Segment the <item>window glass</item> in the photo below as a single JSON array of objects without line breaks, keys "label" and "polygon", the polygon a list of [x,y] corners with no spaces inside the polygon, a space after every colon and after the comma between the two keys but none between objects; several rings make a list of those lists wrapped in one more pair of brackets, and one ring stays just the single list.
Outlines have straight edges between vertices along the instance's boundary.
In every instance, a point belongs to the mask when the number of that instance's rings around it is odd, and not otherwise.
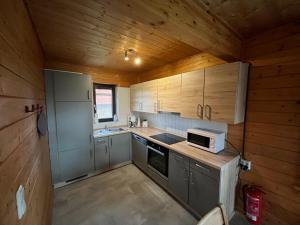
[{"label": "window glass", "polygon": [[99,120],[99,122],[112,121],[115,113],[115,103],[114,90],[114,86],[108,85],[94,84],[94,88],[95,112],[96,113]]}]

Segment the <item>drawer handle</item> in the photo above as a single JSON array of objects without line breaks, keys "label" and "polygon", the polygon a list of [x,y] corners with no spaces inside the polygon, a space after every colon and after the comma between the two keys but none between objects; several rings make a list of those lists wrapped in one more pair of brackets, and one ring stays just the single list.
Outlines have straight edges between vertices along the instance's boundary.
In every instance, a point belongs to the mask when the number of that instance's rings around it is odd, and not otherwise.
[{"label": "drawer handle", "polygon": [[198,167],[207,171],[209,172],[211,171],[207,168],[196,163],[195,165]]},{"label": "drawer handle", "polygon": [[175,159],[180,160],[178,159],[182,160],[184,158],[182,156],[176,155],[175,154]]}]

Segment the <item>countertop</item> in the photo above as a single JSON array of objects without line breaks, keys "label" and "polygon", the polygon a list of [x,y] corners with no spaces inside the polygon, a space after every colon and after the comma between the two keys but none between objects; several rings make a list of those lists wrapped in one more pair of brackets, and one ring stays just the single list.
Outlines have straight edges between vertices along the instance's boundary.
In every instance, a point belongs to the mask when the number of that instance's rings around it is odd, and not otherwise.
[{"label": "countertop", "polygon": [[129,131],[156,143],[157,143],[169,149],[179,153],[200,162],[202,162],[217,169],[222,169],[225,165],[238,158],[240,156],[235,152],[231,150],[227,149],[226,149],[222,151],[217,154],[211,153],[201,149],[191,146],[185,141],[170,145],[163,143],[152,138],[150,136],[162,133],[166,133],[167,131],[162,130],[155,128],[128,128]]}]

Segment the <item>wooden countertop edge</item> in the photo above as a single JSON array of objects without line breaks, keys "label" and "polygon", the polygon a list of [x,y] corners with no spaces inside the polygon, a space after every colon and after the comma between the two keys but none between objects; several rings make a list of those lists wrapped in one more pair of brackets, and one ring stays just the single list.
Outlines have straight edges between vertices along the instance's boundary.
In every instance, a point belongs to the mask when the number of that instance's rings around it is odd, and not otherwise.
[{"label": "wooden countertop edge", "polygon": [[[238,154],[234,153],[231,151],[226,149],[219,153],[220,154],[215,154],[199,149],[196,148],[189,145],[185,142],[181,142],[171,145],[166,144],[156,140],[150,137],[150,136],[161,133],[165,133],[166,131],[155,128],[129,128],[128,130],[140,136],[165,147],[178,153],[186,156],[192,159],[203,163],[213,167],[220,170],[225,166],[230,163],[235,161],[239,156]],[[144,134],[148,132],[152,134]],[[202,152],[197,152],[197,151],[201,151]],[[197,156],[195,155],[200,154]],[[226,159],[223,158],[226,157]],[[144,131],[147,130],[149,131]],[[211,159],[206,159],[209,158]]]}]

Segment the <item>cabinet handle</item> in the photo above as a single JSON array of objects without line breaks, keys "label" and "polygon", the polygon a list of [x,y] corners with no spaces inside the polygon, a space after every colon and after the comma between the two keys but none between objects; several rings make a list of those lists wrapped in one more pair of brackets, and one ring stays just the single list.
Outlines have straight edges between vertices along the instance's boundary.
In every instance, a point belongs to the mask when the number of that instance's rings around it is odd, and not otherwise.
[{"label": "cabinet handle", "polygon": [[203,119],[203,106],[200,104],[198,104],[197,107],[197,116]]},{"label": "cabinet handle", "polygon": [[182,156],[176,155],[175,154],[175,159],[178,160],[182,160],[184,158]]},{"label": "cabinet handle", "polygon": [[[212,110],[210,106],[209,105],[205,105],[205,117],[209,120],[211,120],[211,112]],[[208,115],[207,112],[207,108],[208,110]]]},{"label": "cabinet handle", "polygon": [[196,163],[195,165],[200,168],[209,172],[211,171],[207,168]]},{"label": "cabinet handle", "polygon": [[92,143],[92,134],[90,134],[90,143]]},{"label": "cabinet handle", "polygon": [[201,116],[200,116],[203,120],[203,107],[204,106],[200,105],[201,111]]},{"label": "cabinet handle", "polygon": [[190,173],[190,177],[191,185],[194,185],[193,179],[193,175],[191,171]]},{"label": "cabinet handle", "polygon": [[112,148],[112,138],[110,138],[111,146]]},{"label": "cabinet handle", "polygon": [[88,89],[87,94],[88,99],[90,99],[90,89],[89,91]]},{"label": "cabinet handle", "polygon": [[90,159],[92,159],[92,150],[90,148]]},{"label": "cabinet handle", "polygon": [[184,180],[187,181],[188,181],[189,173],[188,169],[184,168],[185,173],[186,175]]},{"label": "cabinet handle", "polygon": [[108,152],[108,148],[106,144],[105,146],[105,152],[107,155]]}]

